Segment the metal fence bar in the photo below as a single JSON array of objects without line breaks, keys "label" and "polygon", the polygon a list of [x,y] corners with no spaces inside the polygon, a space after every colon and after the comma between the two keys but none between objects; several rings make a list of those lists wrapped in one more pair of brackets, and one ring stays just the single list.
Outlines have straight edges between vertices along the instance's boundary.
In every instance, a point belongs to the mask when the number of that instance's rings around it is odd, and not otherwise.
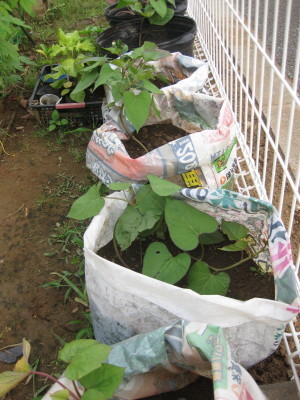
[{"label": "metal fence bar", "polygon": [[[299,5],[298,0],[189,0],[188,12],[197,22],[199,43],[197,56],[208,61],[212,74],[207,87],[209,92],[223,97],[227,97],[235,114],[237,130],[238,148],[238,161],[236,185],[239,192],[266,200],[274,204],[282,218],[290,236],[297,272],[300,264],[300,238],[297,225],[300,220],[300,160],[299,156],[300,144],[300,53]],[[299,335],[291,322],[290,327],[291,333],[285,333],[285,343],[297,386],[300,393],[300,384],[297,372],[298,364],[294,361],[300,354]],[[297,43],[291,53],[291,43]],[[292,342],[297,351],[289,348]]]}]

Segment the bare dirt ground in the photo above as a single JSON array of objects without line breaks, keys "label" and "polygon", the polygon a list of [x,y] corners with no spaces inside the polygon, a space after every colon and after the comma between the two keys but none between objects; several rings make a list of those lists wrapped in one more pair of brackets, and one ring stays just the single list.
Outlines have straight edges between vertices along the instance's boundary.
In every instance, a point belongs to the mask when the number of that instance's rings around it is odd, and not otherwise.
[{"label": "bare dirt ground", "polygon": [[[64,305],[64,290],[59,290],[41,288],[41,285],[51,280],[50,272],[75,268],[57,259],[43,256],[51,250],[48,240],[57,223],[63,223],[71,203],[62,196],[57,199],[50,197],[50,191],[54,193],[62,182],[61,176],[73,177],[72,180],[80,182],[90,174],[82,162],[76,164],[68,150],[70,142],[58,146],[53,138],[40,138],[33,134],[38,130],[34,118],[24,119],[20,118],[28,113],[19,106],[8,137],[5,141],[5,149],[9,156],[2,152],[0,158],[0,266],[1,270],[0,293],[1,300],[0,305],[0,348],[20,342],[25,338],[30,341],[32,348],[31,362],[40,359],[39,370],[55,372],[57,351],[63,341],[72,341],[78,328],[68,322],[82,318],[83,306],[71,299]],[[11,394],[5,400],[25,400],[33,398],[31,384],[26,388],[22,385]],[[5,111],[12,117],[11,106],[17,107],[17,102],[12,102]],[[13,368],[8,364],[0,363],[0,371]],[[2,120],[7,121],[6,114],[1,114]],[[81,149],[85,150],[86,144],[82,143]]]}]

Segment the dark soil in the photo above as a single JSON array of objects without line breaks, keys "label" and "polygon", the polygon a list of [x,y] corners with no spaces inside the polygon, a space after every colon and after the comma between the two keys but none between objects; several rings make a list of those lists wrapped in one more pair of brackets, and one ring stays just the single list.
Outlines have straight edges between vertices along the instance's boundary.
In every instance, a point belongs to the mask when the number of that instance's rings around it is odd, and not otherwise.
[{"label": "dark soil", "polygon": [[[142,128],[140,130],[136,136],[137,138],[147,149],[149,151],[153,150],[171,141],[178,139],[187,135],[186,131],[171,124],[156,124],[152,125],[149,125]],[[125,146],[129,156],[133,159],[137,158],[145,154],[145,150],[140,146],[132,139],[125,142]]]},{"label": "dark soil", "polygon": [[214,400],[213,387],[212,380],[208,378],[199,377],[195,382],[182,389],[178,390],[174,392],[167,393],[149,397],[148,396],[147,400],[193,400],[197,399],[210,400]]},{"label": "dark soil", "polygon": [[[75,266],[55,257],[50,258],[43,255],[54,250],[47,241],[55,226],[67,220],[66,215],[74,199],[61,193],[60,197],[51,197],[62,183],[62,176],[70,177],[69,182],[88,181],[89,174],[83,162],[79,164],[75,162],[70,153],[71,140],[60,145],[57,141],[57,133],[43,138],[35,135],[39,130],[35,120],[26,110],[19,106],[19,99],[8,100],[4,112],[0,114],[1,128],[5,129],[11,125],[9,137],[0,134],[0,139],[4,144],[6,153],[0,154],[0,264],[1,270],[0,293],[0,313],[1,317],[0,334],[0,352],[3,347],[22,342],[22,338],[26,338],[31,344],[32,348],[30,359],[31,363],[39,359],[39,370],[50,373],[63,372],[63,366],[56,361],[57,353],[64,341],[68,342],[75,339],[76,332],[80,329],[78,325],[68,324],[74,320],[84,320],[82,313],[87,309],[75,300],[72,294],[64,305],[64,290],[46,289],[40,286],[53,279],[51,272],[60,272],[64,270],[74,271]],[[5,400],[30,400],[34,397],[32,383],[26,386],[21,385],[5,397]],[[13,364],[0,363],[0,372],[13,369]],[[78,146],[83,152],[86,148],[87,142],[78,138]],[[45,382],[37,379],[36,388],[44,386]],[[16,111],[16,117],[12,118]]]},{"label": "dark soil", "polygon": [[[226,271],[230,276],[231,280],[228,295],[229,297],[245,301],[254,297],[271,299],[275,299],[275,290],[274,279],[271,274],[266,274],[262,275],[249,269],[257,265],[251,260],[235,268]],[[229,266],[241,260],[241,252],[225,252],[217,249],[230,243],[224,242],[218,245],[205,246],[205,251],[203,261],[217,268]],[[161,241],[153,236],[149,236],[146,241],[141,241],[140,244],[133,244],[126,250],[120,253],[123,259],[130,268],[135,271],[141,273],[142,266],[141,261],[145,253],[147,248],[152,241]],[[121,263],[114,250],[113,242],[112,241],[99,250],[98,254],[103,257],[118,264]],[[171,241],[168,237],[164,242],[174,257],[181,252]],[[185,277],[175,285],[183,288],[187,286],[187,282]],[[200,253],[199,248],[189,253],[194,257],[199,257]]]}]

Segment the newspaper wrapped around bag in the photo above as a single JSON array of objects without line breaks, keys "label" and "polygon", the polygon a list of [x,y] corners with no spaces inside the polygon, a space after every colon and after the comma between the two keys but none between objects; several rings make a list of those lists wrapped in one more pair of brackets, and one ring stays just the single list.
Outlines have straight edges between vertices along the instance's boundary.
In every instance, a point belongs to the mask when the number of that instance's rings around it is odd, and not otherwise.
[{"label": "newspaper wrapped around bag", "polygon": [[[88,145],[86,156],[86,164],[99,179],[107,185],[113,182],[119,182],[140,183],[147,180],[146,176],[150,173],[164,178],[170,178],[196,169],[203,187],[218,188],[224,187],[230,182],[236,167],[236,143],[234,118],[228,103],[225,99],[207,95],[201,91],[208,77],[208,67],[206,63],[191,57],[185,56],[173,52],[172,56],[152,63],[158,71],[165,74],[169,79],[175,76],[179,78],[187,77],[173,85],[162,88],[163,94],[153,94],[156,107],[160,114],[159,118],[152,112],[145,125],[150,125],[160,123],[170,123],[191,133],[179,139],[170,142],[151,151],[143,156],[133,159],[128,154],[125,143],[127,139],[120,117],[120,107],[114,107],[105,113],[107,121],[99,128],[95,130]],[[107,103],[113,100],[110,89],[106,87]],[[127,122],[127,129],[134,131],[133,127]]]},{"label": "newspaper wrapped around bag", "polygon": [[[126,202],[119,200],[108,200],[98,216],[94,217],[84,236],[86,280],[87,290],[96,339],[102,343],[113,344],[140,333],[148,332],[154,329],[171,324],[179,319],[210,324],[221,327],[231,349],[233,359],[246,368],[250,367],[273,353],[280,343],[286,324],[294,318],[299,311],[299,294],[288,236],[275,208],[269,203],[226,190],[202,189],[183,189],[177,194],[182,200],[220,220],[238,221],[248,228],[252,237],[253,251],[263,247],[264,240],[268,241],[268,251],[259,254],[255,260],[257,264],[267,271],[273,271],[276,296],[274,300],[255,298],[245,301],[241,301],[218,295],[200,295],[193,291],[174,286],[130,270],[97,255],[98,250],[112,239],[115,223],[126,207]],[[125,191],[112,195],[124,197],[129,196]]]},{"label": "newspaper wrapped around bag", "polygon": [[[106,362],[115,365],[125,368],[123,380],[114,395],[114,399],[123,400],[131,400],[138,399],[180,389],[197,379],[200,374],[212,378],[215,399],[232,400],[262,400],[266,398],[248,372],[239,364],[232,359],[231,352],[222,329],[218,327],[201,323],[196,323],[180,320],[169,326],[160,328],[150,332],[138,335],[114,345],[112,350]],[[42,400],[51,400],[51,395],[62,388],[55,383]],[[74,389],[72,382],[64,377],[60,381],[71,390]]]}]

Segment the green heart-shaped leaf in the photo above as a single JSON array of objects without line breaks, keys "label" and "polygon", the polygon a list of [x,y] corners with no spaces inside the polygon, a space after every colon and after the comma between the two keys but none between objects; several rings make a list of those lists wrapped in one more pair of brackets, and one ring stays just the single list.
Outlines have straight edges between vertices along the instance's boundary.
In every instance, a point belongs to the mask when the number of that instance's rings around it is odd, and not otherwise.
[{"label": "green heart-shaped leaf", "polygon": [[168,196],[177,192],[181,189],[183,188],[178,185],[173,183],[151,174],[148,174],[147,177],[150,183],[150,185],[153,191],[160,196]]},{"label": "green heart-shaped leaf", "polygon": [[150,185],[146,185],[141,187],[137,193],[136,197],[137,205],[138,208],[141,213],[144,214],[148,211],[152,211],[158,215],[162,215],[165,209],[165,198],[157,195],[151,188]]},{"label": "green heart-shaped leaf", "polygon": [[123,99],[126,115],[128,119],[137,131],[143,126],[147,119],[149,115],[150,108],[152,97],[148,91],[143,90],[138,94],[136,95],[130,91],[126,91],[123,96]]},{"label": "green heart-shaped leaf", "polygon": [[101,85],[106,84],[115,84],[122,80],[122,75],[119,69],[112,69],[109,64],[104,64],[101,69],[98,78],[97,78],[95,83],[94,90]]},{"label": "green heart-shaped leaf", "polygon": [[85,392],[83,394],[81,398],[81,400],[107,400],[107,397],[102,393],[98,390],[94,388],[90,388],[92,389],[89,389]]},{"label": "green heart-shaped leaf", "polygon": [[166,15],[167,9],[166,1],[164,0],[150,0],[150,3],[151,5],[159,15],[162,18]]},{"label": "green heart-shaped leaf", "polygon": [[72,205],[67,217],[79,220],[83,220],[94,216],[98,214],[103,207],[105,203],[104,199],[100,195],[100,190],[101,184],[97,184],[99,185],[94,185],[90,187],[88,191],[82,196],[77,199]]},{"label": "green heart-shaped leaf", "polygon": [[65,389],[63,390],[58,391],[51,395],[50,396],[52,400],[68,400],[69,398],[70,393],[69,390]]},{"label": "green heart-shaped leaf", "polygon": [[161,216],[157,213],[150,210],[149,210],[143,215],[142,220],[140,226],[138,229],[139,233],[143,233],[142,232],[151,230],[158,222],[159,221]]},{"label": "green heart-shaped leaf", "polygon": [[116,182],[114,183],[112,183],[108,185],[109,189],[114,190],[125,190],[130,188],[131,186],[132,185],[128,183]]},{"label": "green heart-shaped leaf", "polygon": [[142,273],[146,275],[171,284],[175,284],[177,282],[186,274],[188,270],[190,265],[191,259],[189,255],[185,253],[180,254],[174,257],[172,255],[167,248],[166,245],[160,242],[154,242],[149,245],[146,251],[144,259]]},{"label": "green heart-shaped leaf", "polygon": [[122,381],[124,373],[124,368],[119,367],[114,365],[103,363],[100,368],[97,369],[79,380],[84,387],[88,389],[93,387],[106,396],[105,398],[112,398],[115,391]]},{"label": "green heart-shaped leaf", "polygon": [[67,363],[71,362],[78,354],[87,348],[94,345],[98,343],[96,340],[92,339],[79,339],[81,340],[76,340],[68,343],[64,345],[64,347],[59,351],[58,355],[58,359]]},{"label": "green heart-shaped leaf", "polygon": [[238,240],[246,237],[249,231],[249,229],[243,225],[236,222],[234,222],[222,220],[221,224],[221,228],[223,232],[227,235],[230,240]]},{"label": "green heart-shaped leaf", "polygon": [[199,235],[205,233],[210,233],[216,231],[218,227],[217,221],[209,215],[200,211],[186,203],[182,201],[167,198],[166,201],[165,217],[171,238],[175,245],[181,249],[189,251],[195,249],[199,243]]},{"label": "green heart-shaped leaf", "polygon": [[248,246],[248,245],[247,241],[243,241],[241,240],[232,244],[225,246],[221,248],[219,248],[219,250],[228,251],[241,251],[247,248]]},{"label": "green heart-shaped leaf", "polygon": [[126,250],[132,243],[136,239],[139,234],[145,231],[152,229],[156,223],[160,220],[161,215],[162,214],[152,210],[146,210],[145,214],[141,214],[138,209],[130,205],[128,205],[124,212],[117,221],[115,228],[115,237],[121,249],[122,250]]},{"label": "green heart-shaped leaf", "polygon": [[207,263],[198,261],[192,266],[188,275],[188,288],[200,294],[205,295],[226,295],[230,282],[230,278],[228,274],[224,272],[222,272],[215,274],[211,272]]},{"label": "green heart-shaped leaf", "polygon": [[221,232],[217,230],[217,231],[210,233],[201,234],[199,237],[199,242],[205,245],[207,245],[216,244],[221,242],[224,241],[224,237],[222,233]]},{"label": "green heart-shaped leaf", "polygon": [[102,363],[108,356],[111,349],[109,346],[103,345],[99,343],[96,343],[83,350],[74,357],[72,361],[68,366],[65,371],[65,376],[69,379],[74,380],[78,380],[83,377],[87,375],[100,367]]},{"label": "green heart-shaped leaf", "polygon": [[130,205],[128,205],[125,210],[123,214],[119,218],[115,226],[115,237],[117,242],[122,250],[126,250],[137,237],[139,233],[139,229],[142,221],[142,216],[140,212],[134,207]]},{"label": "green heart-shaped leaf", "polygon": [[149,21],[151,24],[160,25],[164,25],[173,18],[174,14],[174,10],[167,8],[167,9],[166,13],[164,17],[162,17],[157,13],[156,12],[153,16],[149,17]]}]

